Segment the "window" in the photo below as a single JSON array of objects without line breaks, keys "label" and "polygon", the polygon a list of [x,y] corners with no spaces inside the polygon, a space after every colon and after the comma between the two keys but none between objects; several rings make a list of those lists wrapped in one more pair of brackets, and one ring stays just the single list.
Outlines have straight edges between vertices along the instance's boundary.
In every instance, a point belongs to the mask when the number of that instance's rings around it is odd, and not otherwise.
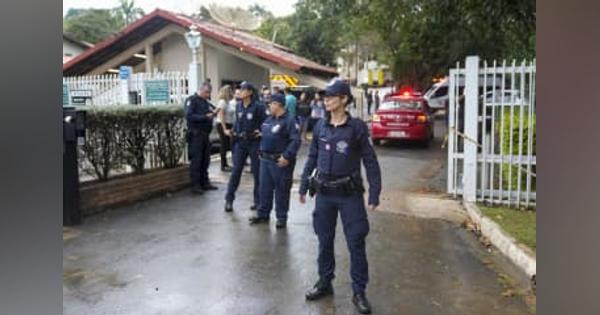
[{"label": "window", "polygon": [[443,86],[438,89],[433,96],[433,97],[437,97],[446,96],[448,93],[448,88],[447,86]]},{"label": "window", "polygon": [[379,109],[385,110],[396,109],[422,109],[422,103],[419,101],[407,101],[391,100],[393,101],[388,101],[384,102],[380,105]]}]

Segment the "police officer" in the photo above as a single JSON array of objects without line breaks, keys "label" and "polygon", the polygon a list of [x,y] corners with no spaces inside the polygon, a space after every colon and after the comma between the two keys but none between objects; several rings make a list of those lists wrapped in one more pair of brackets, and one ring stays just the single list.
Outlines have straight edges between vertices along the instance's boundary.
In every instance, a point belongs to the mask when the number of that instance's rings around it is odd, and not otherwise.
[{"label": "police officer", "polygon": [[270,97],[269,105],[271,114],[262,125],[261,132],[260,150],[259,154],[261,162],[260,169],[260,204],[257,215],[250,218],[250,224],[268,223],[273,204],[273,195],[275,192],[275,207],[277,219],[276,228],[285,228],[287,223],[287,215],[289,208],[291,186],[296,157],[300,144],[299,126],[295,119],[285,111],[285,97],[279,93]]},{"label": "police officer", "polygon": [[190,174],[192,186],[192,192],[200,194],[208,190],[215,190],[218,188],[210,183],[208,175],[208,169],[210,161],[210,146],[209,135],[212,129],[214,116],[213,105],[208,102],[211,91],[211,87],[209,83],[203,83],[200,87],[198,91],[186,99],[185,106],[186,118],[188,130],[186,137],[188,144],[188,156],[190,160]]},{"label": "police officer", "polygon": [[259,100],[259,96],[255,87],[250,83],[243,81],[240,86],[240,94],[241,100],[236,107],[236,120],[232,131],[233,141],[233,167],[225,199],[225,211],[229,212],[233,210],[233,202],[235,198],[235,192],[239,186],[242,172],[247,158],[250,157],[251,163],[251,169],[254,179],[254,203],[250,208],[256,210],[259,203],[259,159],[258,155],[260,136],[260,128],[266,117],[265,111],[265,107]]},{"label": "police officer", "polygon": [[350,252],[350,261],[353,294],[352,301],[361,314],[370,314],[371,308],[364,292],[368,281],[368,266],[365,247],[365,239],[369,231],[369,227],[363,194],[364,190],[360,170],[361,159],[365,167],[369,185],[368,208],[373,211],[378,205],[381,188],[381,176],[379,164],[370,140],[367,125],[360,119],[351,117],[345,108],[352,100],[349,85],[343,81],[335,79],[326,87],[324,99],[327,115],[316,124],[307,162],[303,171],[300,191],[300,202],[305,204],[307,190],[316,195],[315,209],[313,213],[313,226],[319,241],[318,262],[319,280],[306,294],[306,300],[316,300],[333,293],[332,283],[335,268],[334,253],[334,240],[338,212],[340,213],[347,245]]}]

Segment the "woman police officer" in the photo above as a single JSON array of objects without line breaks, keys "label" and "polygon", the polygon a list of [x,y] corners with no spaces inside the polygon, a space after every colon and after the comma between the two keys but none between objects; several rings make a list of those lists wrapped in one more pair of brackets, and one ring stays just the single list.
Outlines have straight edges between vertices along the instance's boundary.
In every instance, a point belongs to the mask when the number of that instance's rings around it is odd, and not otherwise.
[{"label": "woman police officer", "polygon": [[225,198],[225,211],[229,212],[233,210],[233,202],[235,198],[235,192],[239,186],[242,172],[246,160],[249,155],[251,162],[251,169],[254,179],[254,205],[250,208],[256,208],[259,202],[259,162],[258,153],[260,137],[260,128],[266,117],[264,105],[258,99],[258,95],[255,87],[250,83],[243,81],[240,86],[241,101],[237,103],[236,112],[236,119],[232,130],[233,144],[233,167]]},{"label": "woman police officer", "polygon": [[[368,206],[371,211],[379,204],[379,197],[381,190],[381,175],[378,160],[369,139],[368,126],[360,119],[351,117],[345,107],[353,101],[349,85],[342,80],[334,79],[325,89],[325,105],[327,112],[326,117],[318,121],[314,129],[307,162],[304,168],[299,192],[301,204],[306,202],[306,193],[310,188],[312,194],[316,192],[315,209],[313,213],[313,226],[319,240],[318,261],[319,280],[306,294],[306,300],[316,300],[333,293],[331,282],[334,277],[335,262],[334,257],[334,248],[335,230],[338,212],[340,213],[351,261],[351,272],[353,294],[352,301],[361,314],[370,314],[371,308],[364,292],[368,281],[368,266],[365,247],[365,239],[369,231],[369,225],[364,202],[360,163],[361,159],[365,167],[369,186]],[[311,176],[309,185],[309,177],[316,168],[316,174]]]},{"label": "woman police officer", "polygon": [[250,224],[268,223],[273,204],[273,194],[275,194],[275,207],[277,219],[276,228],[285,228],[287,223],[287,215],[289,207],[293,173],[296,157],[300,144],[300,133],[299,126],[294,117],[287,113],[285,107],[285,97],[280,94],[276,94],[265,100],[269,103],[270,115],[261,126],[261,136],[259,156],[261,161],[259,183],[260,205],[256,216],[250,218]]}]

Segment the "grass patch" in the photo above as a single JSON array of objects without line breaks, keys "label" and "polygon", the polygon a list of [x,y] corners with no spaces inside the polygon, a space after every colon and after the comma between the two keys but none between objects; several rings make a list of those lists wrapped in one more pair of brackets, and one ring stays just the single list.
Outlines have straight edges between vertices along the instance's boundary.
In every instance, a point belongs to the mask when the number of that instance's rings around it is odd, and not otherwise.
[{"label": "grass patch", "polygon": [[523,210],[501,207],[489,207],[478,205],[483,214],[496,222],[509,234],[515,238],[518,242],[524,244],[536,252],[536,215],[535,211]]}]

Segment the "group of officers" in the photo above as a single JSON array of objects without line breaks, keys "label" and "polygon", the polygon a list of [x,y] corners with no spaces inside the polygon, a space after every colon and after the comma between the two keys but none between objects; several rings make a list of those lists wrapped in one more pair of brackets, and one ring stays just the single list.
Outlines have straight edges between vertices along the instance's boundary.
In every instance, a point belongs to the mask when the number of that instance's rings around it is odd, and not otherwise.
[{"label": "group of officers", "polygon": [[[370,139],[366,123],[350,114],[345,108],[354,101],[349,86],[344,80],[333,79],[324,90],[324,101],[327,115],[316,123],[309,149],[308,158],[304,166],[299,192],[299,202],[305,204],[307,194],[316,199],[313,214],[313,226],[319,242],[318,255],[318,281],[305,295],[307,300],[315,300],[333,294],[332,282],[335,268],[334,243],[338,211],[341,217],[351,262],[350,267],[353,293],[352,302],[361,314],[371,314],[371,307],[365,293],[368,277],[368,264],[366,254],[365,241],[369,228],[360,163],[364,163],[368,184],[368,208],[373,211],[378,206],[381,189],[381,173],[378,161]],[[240,86],[240,99],[236,105],[235,114],[236,118],[232,128],[227,132],[232,138],[233,165],[225,196],[225,212],[231,212],[246,160],[250,158],[251,171],[254,177],[253,204],[251,209],[258,212],[248,220],[253,225],[269,223],[275,198],[276,228],[286,228],[290,202],[290,194],[298,151],[301,145],[300,126],[296,118],[286,111],[285,95],[275,92],[267,99],[260,101],[257,89],[250,83],[244,81]],[[209,136],[216,113],[210,101],[211,88],[210,83],[203,83],[197,92],[185,101],[185,115],[188,126],[187,139],[190,162],[190,174],[194,193],[218,189],[209,182],[208,169],[210,158],[210,145]]]}]

